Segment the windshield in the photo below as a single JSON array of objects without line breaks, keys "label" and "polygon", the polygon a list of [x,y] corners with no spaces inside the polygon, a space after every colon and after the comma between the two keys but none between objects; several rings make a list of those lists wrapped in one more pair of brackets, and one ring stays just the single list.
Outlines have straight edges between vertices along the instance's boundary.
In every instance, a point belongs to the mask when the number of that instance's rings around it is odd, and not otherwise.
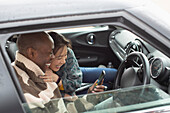
[{"label": "windshield", "polygon": [[[150,85],[145,85],[147,86],[138,86],[126,88],[104,92],[102,92],[97,94],[79,95],[77,99],[69,100],[69,98],[58,99],[54,99],[50,101],[52,103],[49,105],[41,106],[41,103],[39,103],[23,104],[24,108],[26,109],[27,113],[34,112],[42,112],[47,111],[51,113],[55,109],[62,110],[60,109],[70,112],[76,112],[74,111],[92,113],[96,112],[97,113],[116,112],[121,112],[138,111],[155,107],[158,107],[166,105],[170,105],[170,96],[160,89],[154,86]],[[64,104],[65,108],[63,106]],[[54,105],[53,107],[51,106]],[[32,107],[31,109],[29,108]]]}]

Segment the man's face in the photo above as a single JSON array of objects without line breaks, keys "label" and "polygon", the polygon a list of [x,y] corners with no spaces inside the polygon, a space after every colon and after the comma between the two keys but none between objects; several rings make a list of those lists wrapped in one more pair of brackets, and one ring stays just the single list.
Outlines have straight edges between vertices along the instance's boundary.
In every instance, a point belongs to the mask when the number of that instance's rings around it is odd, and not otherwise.
[{"label": "man's face", "polygon": [[41,68],[43,72],[45,72],[51,61],[52,57],[54,57],[52,49],[53,49],[53,43],[47,43],[42,46],[37,48],[39,49],[35,50],[37,51],[37,54],[34,60],[35,63]]}]

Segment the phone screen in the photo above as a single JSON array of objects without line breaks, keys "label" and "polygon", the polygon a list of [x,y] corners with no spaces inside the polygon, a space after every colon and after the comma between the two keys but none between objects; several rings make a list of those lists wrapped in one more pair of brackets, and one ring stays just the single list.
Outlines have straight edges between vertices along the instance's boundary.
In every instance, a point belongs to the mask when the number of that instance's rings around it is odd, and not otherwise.
[{"label": "phone screen", "polygon": [[103,70],[101,74],[98,79],[98,80],[96,84],[96,86],[99,85],[101,85],[101,83],[106,74],[105,70]]}]

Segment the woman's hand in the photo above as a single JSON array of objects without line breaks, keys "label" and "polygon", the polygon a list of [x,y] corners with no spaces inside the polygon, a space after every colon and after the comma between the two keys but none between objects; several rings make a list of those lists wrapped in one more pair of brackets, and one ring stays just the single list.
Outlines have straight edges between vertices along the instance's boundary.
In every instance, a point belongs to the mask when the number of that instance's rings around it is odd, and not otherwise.
[{"label": "woman's hand", "polygon": [[47,69],[45,73],[46,74],[42,76],[41,74],[40,79],[41,77],[44,81],[45,82],[58,82],[56,81],[60,78],[59,77],[57,74],[53,73],[54,72],[50,69]]},{"label": "woman's hand", "polygon": [[[102,85],[98,85],[95,87],[96,84],[98,80],[96,80],[94,84],[88,89],[88,93],[92,93],[101,92],[105,91],[106,87],[107,86]],[[102,79],[102,83],[103,85],[103,81]]]}]

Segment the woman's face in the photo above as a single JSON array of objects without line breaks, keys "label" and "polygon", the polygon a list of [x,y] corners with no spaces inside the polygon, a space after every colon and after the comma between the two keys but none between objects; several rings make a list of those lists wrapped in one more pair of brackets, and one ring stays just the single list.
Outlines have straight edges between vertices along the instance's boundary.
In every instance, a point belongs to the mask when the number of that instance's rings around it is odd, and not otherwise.
[{"label": "woman's face", "polygon": [[55,54],[55,57],[52,61],[50,66],[50,70],[51,69],[54,71],[58,71],[63,64],[65,64],[67,57],[67,46],[65,46],[61,47]]}]

